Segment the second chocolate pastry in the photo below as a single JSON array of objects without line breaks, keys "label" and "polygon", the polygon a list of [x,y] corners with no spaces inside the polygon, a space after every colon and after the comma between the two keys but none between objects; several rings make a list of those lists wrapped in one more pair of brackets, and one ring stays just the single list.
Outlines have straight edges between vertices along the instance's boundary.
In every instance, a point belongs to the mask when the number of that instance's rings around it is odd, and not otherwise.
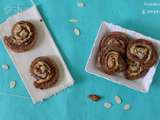
[{"label": "second chocolate pastry", "polygon": [[126,68],[126,64],[120,53],[117,51],[116,51],[109,47],[106,47],[98,53],[97,61],[98,65],[105,73],[110,75],[115,73],[116,72],[121,72],[125,70]]},{"label": "second chocolate pastry", "polygon": [[37,88],[41,89],[45,89],[49,88],[53,86],[57,83],[59,76],[59,72],[57,66],[50,58],[46,57],[42,56],[44,57],[39,57],[35,59],[32,63],[30,67],[30,69],[32,76],[37,80],[34,82],[34,86]]},{"label": "second chocolate pastry", "polygon": [[109,33],[109,34],[104,36],[101,41],[99,47],[100,50],[106,47],[107,46],[112,46],[112,48],[115,47],[113,48],[120,50],[118,51],[124,54],[125,54],[126,49],[129,39],[127,35],[121,32],[113,32]]},{"label": "second chocolate pastry", "polygon": [[124,74],[127,79],[131,80],[135,80],[144,76],[145,76],[148,71],[148,69],[145,69],[139,62],[135,62],[130,60],[128,60],[128,67],[125,72]]},{"label": "second chocolate pastry", "polygon": [[35,39],[35,29],[32,23],[27,21],[20,21],[16,23],[13,27],[11,31],[11,36],[5,36],[4,38],[4,42],[6,46],[10,49],[15,52],[24,52],[30,50],[34,45],[36,40]]},{"label": "second chocolate pastry", "polygon": [[146,68],[149,68],[153,66],[156,62],[158,58],[157,52],[154,47],[152,43],[149,41],[142,39],[137,39],[139,40],[134,40],[130,42],[129,43],[127,49],[127,56],[130,60],[139,62],[140,63]]}]

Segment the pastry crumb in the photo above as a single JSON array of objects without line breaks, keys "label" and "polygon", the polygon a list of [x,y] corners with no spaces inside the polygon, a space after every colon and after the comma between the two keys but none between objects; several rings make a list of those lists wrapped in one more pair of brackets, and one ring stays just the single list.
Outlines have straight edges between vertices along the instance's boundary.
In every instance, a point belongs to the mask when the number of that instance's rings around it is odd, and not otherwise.
[{"label": "pastry crumb", "polygon": [[43,22],[43,19],[40,19],[40,22]]}]

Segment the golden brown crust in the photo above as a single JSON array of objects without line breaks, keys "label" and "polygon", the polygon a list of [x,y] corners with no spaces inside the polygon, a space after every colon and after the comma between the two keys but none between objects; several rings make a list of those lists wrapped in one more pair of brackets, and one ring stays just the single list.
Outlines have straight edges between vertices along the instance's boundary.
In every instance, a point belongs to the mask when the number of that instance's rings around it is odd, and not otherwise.
[{"label": "golden brown crust", "polygon": [[4,42],[8,48],[15,52],[24,52],[30,50],[34,45],[36,41],[35,38],[35,29],[32,23],[31,23],[27,21],[20,21],[16,23],[13,27],[11,31],[12,35],[11,33],[11,36],[5,36],[4,38]]},{"label": "golden brown crust", "polygon": [[157,52],[154,47],[152,43],[149,41],[143,39],[139,39],[137,40],[136,40],[129,42],[127,49],[127,56],[130,60],[135,61],[136,61],[142,64],[146,69],[152,67],[156,62],[158,58],[158,56]]},{"label": "golden brown crust", "polygon": [[145,76],[148,71],[148,69],[145,69],[139,62],[135,62],[130,60],[128,60],[128,65],[127,69],[124,74],[127,79],[131,80],[135,80],[144,76]]},{"label": "golden brown crust", "polygon": [[36,80],[34,83],[34,86],[37,88],[41,89],[45,89],[49,88],[53,86],[57,83],[59,75],[58,69],[55,63],[52,62],[54,61],[52,61],[47,57],[46,57],[42,56],[44,57],[39,57],[37,58],[31,63],[30,70],[33,77],[37,79]]}]

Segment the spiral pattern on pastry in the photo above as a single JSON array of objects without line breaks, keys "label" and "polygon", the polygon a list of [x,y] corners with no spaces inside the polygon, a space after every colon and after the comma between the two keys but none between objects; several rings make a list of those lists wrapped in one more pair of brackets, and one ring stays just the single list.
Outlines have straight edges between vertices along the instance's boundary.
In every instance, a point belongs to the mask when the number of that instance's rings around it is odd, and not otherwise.
[{"label": "spiral pattern on pastry", "polygon": [[45,89],[49,88],[53,86],[57,83],[59,75],[58,70],[58,69],[55,63],[54,64],[52,60],[47,57],[39,57],[35,59],[32,63],[30,67],[30,70],[33,77],[36,78],[36,81],[34,81],[34,86],[37,88],[41,89]]},{"label": "spiral pattern on pastry", "polygon": [[128,61],[128,66],[126,72],[125,70],[125,74],[124,74],[127,79],[131,80],[135,80],[144,76],[145,76],[148,71],[148,69],[146,69],[138,62],[133,61],[129,60]]},{"label": "spiral pattern on pastry", "polygon": [[10,48],[12,51],[17,52],[23,52],[29,50],[34,46],[35,42],[35,29],[32,23],[31,23],[27,21],[20,21],[16,23],[13,27],[11,31],[12,35],[11,33],[11,36],[5,36],[4,38],[4,42],[8,48]]},{"label": "spiral pattern on pastry", "polygon": [[106,47],[98,53],[98,56],[97,61],[98,65],[105,73],[110,75],[115,73],[116,72],[121,72],[125,70],[126,68],[126,64],[120,53],[117,51],[116,51],[109,47]]},{"label": "spiral pattern on pastry", "polygon": [[156,62],[158,58],[157,52],[154,47],[152,43],[149,41],[142,39],[137,39],[139,40],[134,40],[130,42],[129,43],[127,49],[127,56],[130,60],[135,61],[136,61],[142,64],[146,69],[152,67]]},{"label": "spiral pattern on pastry", "polygon": [[112,32],[108,35],[105,35],[102,39],[100,43],[100,49],[102,49],[106,47],[106,46],[110,46],[111,45],[115,47],[117,49],[118,48],[121,53],[125,54],[126,48],[129,40],[128,36],[123,33],[119,32]]}]

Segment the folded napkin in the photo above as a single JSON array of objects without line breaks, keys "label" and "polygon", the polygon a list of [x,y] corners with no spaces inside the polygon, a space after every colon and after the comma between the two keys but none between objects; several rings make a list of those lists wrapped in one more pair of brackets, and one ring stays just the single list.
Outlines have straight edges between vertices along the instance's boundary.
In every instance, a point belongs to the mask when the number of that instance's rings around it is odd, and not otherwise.
[{"label": "folded napkin", "polygon": [[[16,67],[18,72],[22,79],[25,85],[25,86],[31,97],[34,104],[35,103],[41,101],[42,101],[50,96],[54,95],[64,89],[72,85],[73,85],[74,81],[62,57],[54,42],[54,41],[49,32],[44,22],[45,21],[41,21],[42,18],[37,9],[36,6],[34,6],[30,8],[9,18],[3,23],[0,26],[0,35],[2,38],[7,35],[9,36],[11,33],[11,29],[15,23],[21,20],[31,21],[34,25],[36,29],[37,37],[36,35],[37,42],[33,49],[23,53],[16,53],[6,48],[12,60]],[[54,59],[58,66],[60,73],[60,75],[58,83],[53,87],[45,90],[41,90],[34,87],[33,82],[34,80],[35,82],[35,78],[32,77],[30,73],[30,65],[33,60],[37,57],[39,57],[40,56],[48,56]]]}]

